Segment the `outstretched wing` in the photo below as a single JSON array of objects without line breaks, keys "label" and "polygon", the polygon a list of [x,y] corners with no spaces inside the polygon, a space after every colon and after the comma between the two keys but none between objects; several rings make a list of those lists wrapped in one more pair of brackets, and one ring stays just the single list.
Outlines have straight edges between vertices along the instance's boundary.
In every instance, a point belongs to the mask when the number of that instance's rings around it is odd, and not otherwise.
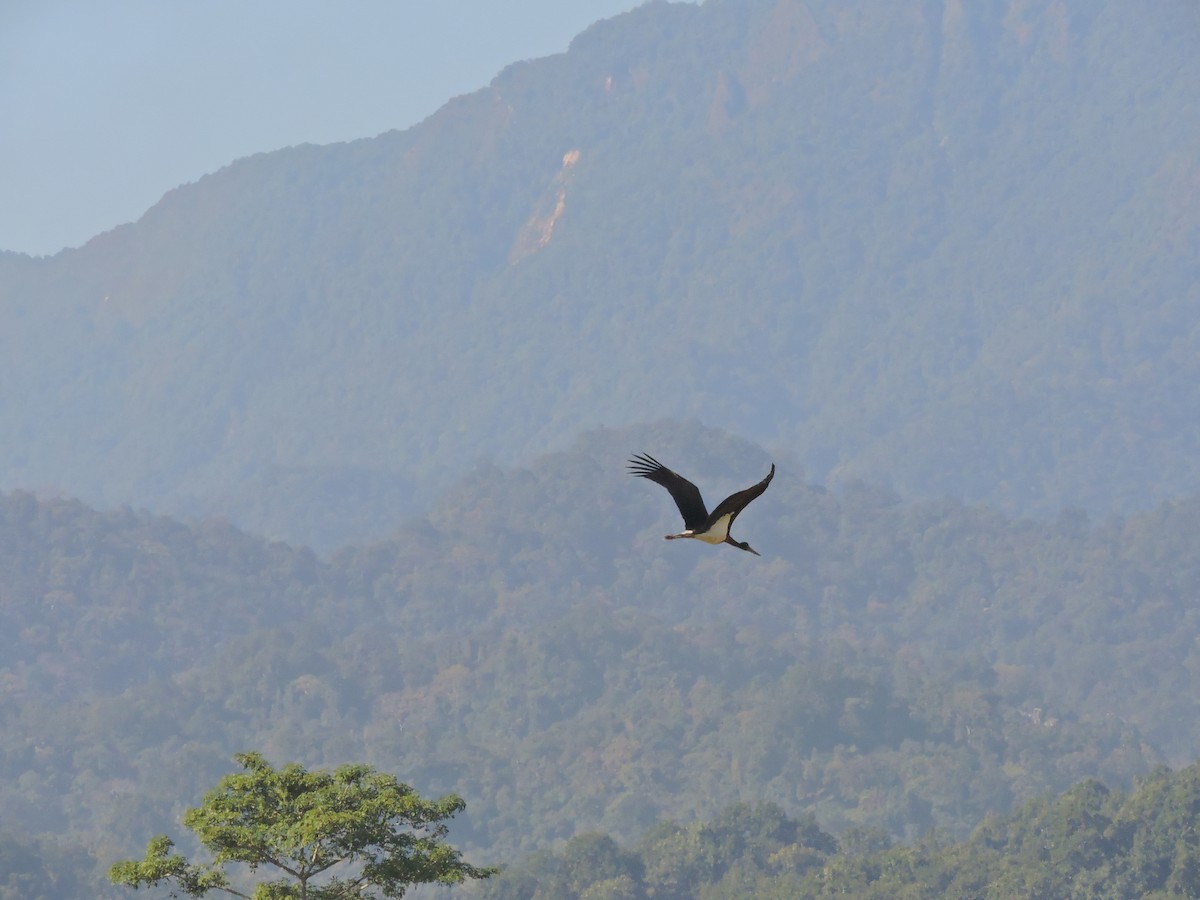
[{"label": "outstretched wing", "polygon": [[632,475],[646,478],[666,488],[674,500],[684,520],[685,527],[690,530],[702,529],[708,517],[704,502],[698,488],[685,478],[664,466],[648,454],[640,454],[629,460],[628,467]]},{"label": "outstretched wing", "polygon": [[723,515],[730,515],[729,525],[731,527],[738,514],[752,501],[765,492],[775,473],[775,467],[772,462],[770,472],[763,480],[748,488],[730,495],[715,508],[708,520],[709,523],[719,521]]}]

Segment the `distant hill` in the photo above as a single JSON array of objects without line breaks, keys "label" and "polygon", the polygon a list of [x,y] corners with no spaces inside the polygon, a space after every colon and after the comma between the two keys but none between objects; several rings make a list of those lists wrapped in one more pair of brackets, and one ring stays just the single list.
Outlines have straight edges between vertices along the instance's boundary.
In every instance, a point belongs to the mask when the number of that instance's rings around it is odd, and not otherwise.
[{"label": "distant hill", "polygon": [[713,0],[703,5],[653,3],[585,30],[562,55],[515,65],[414,128],[342,145],[294,147],[245,159],[168,194],[140,220],[48,259],[0,255],[0,486],[66,493],[106,507],[129,503],[175,514],[221,514],[256,531],[325,548],[383,536],[478,462],[511,463],[566,446],[582,428],[689,416],[789,451],[819,483],[859,477],[914,495],[983,499],[1020,515],[1071,506],[1128,511],[1200,489],[1196,411],[1200,406],[1200,278],[1200,124],[1197,8],[1184,0],[1139,5],[1101,0],[1032,0],[1023,4],[809,0]]},{"label": "distant hill", "polygon": [[[803,482],[791,461],[698,424],[665,423],[587,433],[568,451],[541,457],[530,467],[481,466],[388,541],[341,551],[329,560],[216,523],[191,525],[126,509],[101,514],[78,502],[0,495],[0,821],[22,823],[16,842],[0,834],[0,852],[28,856],[38,834],[74,860],[84,847],[100,865],[141,851],[155,832],[178,832],[177,819],[246,748],[314,767],[361,760],[401,775],[425,795],[457,790],[469,804],[454,833],[479,861],[505,861],[597,827],[631,840],[665,816],[689,822],[737,801],[771,800],[792,815],[810,813],[832,834],[860,824],[913,840],[933,826],[963,836],[987,814],[1091,776],[1125,787],[1160,761],[1190,763],[1200,742],[1194,675],[1199,667],[1200,500],[1194,497],[1123,519],[1092,522],[1077,512],[1046,521],[1012,520],[991,509],[945,501],[901,502],[893,493],[859,484],[834,492]],[[621,470],[628,447],[646,448],[693,476],[711,498],[760,475],[772,457],[780,468],[770,490],[739,519],[738,532],[765,555],[661,540],[678,519],[665,492]]]}]

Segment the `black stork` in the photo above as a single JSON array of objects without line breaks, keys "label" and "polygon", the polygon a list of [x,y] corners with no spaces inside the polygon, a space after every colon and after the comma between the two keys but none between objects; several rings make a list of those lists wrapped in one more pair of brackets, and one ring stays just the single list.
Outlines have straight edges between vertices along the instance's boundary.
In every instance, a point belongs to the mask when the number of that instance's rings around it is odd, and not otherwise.
[{"label": "black stork", "polygon": [[730,530],[736,518],[748,504],[765,492],[776,470],[773,464],[767,476],[755,485],[731,495],[721,502],[712,512],[708,512],[699,490],[692,482],[664,466],[648,454],[640,454],[629,460],[628,465],[631,474],[648,479],[666,488],[674,500],[684,520],[685,531],[664,536],[667,540],[694,538],[710,544],[728,543],[735,547],[762,556],[746,542],[738,542],[731,537]]}]

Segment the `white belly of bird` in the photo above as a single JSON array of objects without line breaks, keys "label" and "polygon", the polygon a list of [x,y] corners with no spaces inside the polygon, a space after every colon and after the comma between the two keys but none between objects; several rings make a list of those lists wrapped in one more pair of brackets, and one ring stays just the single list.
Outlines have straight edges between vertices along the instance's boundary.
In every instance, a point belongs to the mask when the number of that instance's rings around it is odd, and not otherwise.
[{"label": "white belly of bird", "polygon": [[693,535],[698,539],[710,544],[719,544],[724,542],[728,535],[730,523],[730,516],[726,515],[717,520],[706,533]]}]

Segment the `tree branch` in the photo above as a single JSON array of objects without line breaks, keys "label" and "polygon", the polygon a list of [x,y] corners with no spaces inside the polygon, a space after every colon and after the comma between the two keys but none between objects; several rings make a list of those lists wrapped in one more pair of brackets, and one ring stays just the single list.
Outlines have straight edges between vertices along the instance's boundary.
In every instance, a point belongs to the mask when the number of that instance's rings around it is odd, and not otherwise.
[{"label": "tree branch", "polygon": [[252,897],[237,890],[229,887],[219,886],[216,888],[225,892],[231,895],[241,898],[244,900],[252,900]]},{"label": "tree branch", "polygon": [[301,872],[287,865],[275,858],[264,856],[263,862],[276,867],[290,875],[298,880],[304,877]]}]

